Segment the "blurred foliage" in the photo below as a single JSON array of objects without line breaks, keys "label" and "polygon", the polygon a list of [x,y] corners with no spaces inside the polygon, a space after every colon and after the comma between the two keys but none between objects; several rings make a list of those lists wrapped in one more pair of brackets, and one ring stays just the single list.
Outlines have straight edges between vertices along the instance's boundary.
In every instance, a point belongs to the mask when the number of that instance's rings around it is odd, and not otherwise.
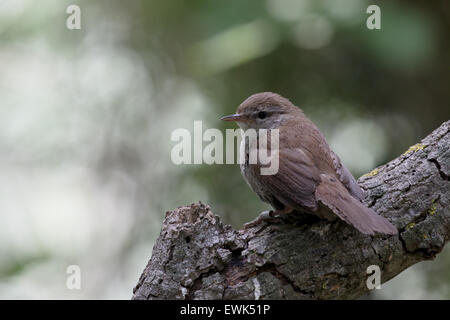
[{"label": "blurred foliage", "polygon": [[[202,120],[204,128],[236,128],[218,120],[221,116],[232,113],[247,96],[260,91],[273,91],[287,97],[317,123],[350,170],[357,176],[396,157],[450,117],[450,67],[449,44],[450,4],[445,1],[281,0],[110,1],[76,1],[82,12],[82,30],[71,31],[65,27],[66,9],[71,1],[48,0],[39,2],[4,0],[0,2],[0,153],[0,170],[6,178],[0,185],[0,236],[0,297],[127,298],[150,254],[151,243],[156,239],[165,211],[200,200],[211,205],[214,212],[236,227],[251,219],[268,206],[259,201],[241,178],[238,165],[175,165],[170,162],[171,132],[178,127],[192,129],[193,120]],[[421,278],[415,297],[426,297],[430,291],[438,298],[450,298],[446,268],[450,258],[447,249],[436,262],[420,264],[403,273],[407,276]],[[81,293],[68,293],[64,287],[65,265],[80,264],[90,280]],[[365,25],[369,3],[381,6],[381,30],[368,30]],[[402,288],[402,281],[392,280],[385,289],[385,297]],[[53,279],[44,291],[38,290],[42,276]],[[410,297],[406,291],[395,297]]]}]

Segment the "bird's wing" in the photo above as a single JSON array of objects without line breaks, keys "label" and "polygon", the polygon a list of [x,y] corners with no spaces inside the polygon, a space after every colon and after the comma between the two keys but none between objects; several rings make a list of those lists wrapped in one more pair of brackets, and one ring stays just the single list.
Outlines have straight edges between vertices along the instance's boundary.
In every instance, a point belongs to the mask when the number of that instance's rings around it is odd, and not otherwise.
[{"label": "bird's wing", "polygon": [[363,233],[368,234],[380,233],[385,234],[397,234],[398,232],[396,228],[388,220],[381,216],[371,209],[367,207],[362,203],[351,195],[343,185],[333,177],[325,174],[320,175],[321,181],[315,192],[316,199],[334,212],[337,216]]},{"label": "bird's wing", "polygon": [[359,200],[364,200],[364,194],[353,176],[346,167],[344,167],[339,157],[331,150],[331,154],[337,175],[342,184],[345,186],[352,196]]},{"label": "bird's wing", "polygon": [[320,181],[320,173],[308,155],[301,148],[291,149],[284,148],[274,153],[271,157],[278,156],[279,165],[277,173],[272,175],[260,175],[261,182],[268,193],[275,197],[285,205],[295,209],[305,209],[316,210],[317,204],[315,197],[315,191],[316,187]]}]

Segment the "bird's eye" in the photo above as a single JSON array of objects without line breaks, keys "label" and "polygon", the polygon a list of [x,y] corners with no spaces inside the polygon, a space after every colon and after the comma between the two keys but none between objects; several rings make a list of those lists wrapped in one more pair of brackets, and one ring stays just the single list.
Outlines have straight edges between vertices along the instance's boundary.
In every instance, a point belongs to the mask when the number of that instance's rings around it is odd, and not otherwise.
[{"label": "bird's eye", "polygon": [[267,114],[266,116],[266,112],[262,111],[258,112],[258,117],[259,119],[263,119],[266,118]]}]

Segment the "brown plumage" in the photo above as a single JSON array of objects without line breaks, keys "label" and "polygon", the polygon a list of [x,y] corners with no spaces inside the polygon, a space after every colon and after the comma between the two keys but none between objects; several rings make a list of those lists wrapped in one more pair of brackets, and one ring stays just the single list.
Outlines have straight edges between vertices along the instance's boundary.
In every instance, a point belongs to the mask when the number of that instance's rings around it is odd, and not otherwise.
[{"label": "brown plumage", "polygon": [[[262,165],[258,162],[254,164],[248,162],[249,143],[245,144],[246,160],[241,165],[241,171],[246,181],[262,200],[271,204],[275,211],[275,215],[288,213],[295,210],[314,214],[324,219],[333,220],[337,216],[363,233],[368,234],[380,233],[387,234],[396,234],[397,230],[388,220],[380,216],[361,202],[364,196],[363,192],[352,175],[343,165],[340,159],[330,148],[323,135],[311,120],[306,117],[302,111],[288,100],[277,94],[266,92],[252,95],[240,105],[235,115],[221,118],[228,121],[236,121],[242,129],[268,129],[279,129],[279,164],[278,173],[271,175],[262,175],[260,170]],[[268,145],[270,147],[270,138]]]}]

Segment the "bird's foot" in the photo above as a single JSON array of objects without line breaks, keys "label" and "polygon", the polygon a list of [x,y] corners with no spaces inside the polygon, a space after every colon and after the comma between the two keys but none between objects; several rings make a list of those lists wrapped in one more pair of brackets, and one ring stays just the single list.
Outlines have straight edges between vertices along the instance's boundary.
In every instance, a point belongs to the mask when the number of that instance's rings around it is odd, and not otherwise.
[{"label": "bird's foot", "polygon": [[243,225],[243,229],[248,229],[252,227],[254,227],[261,224],[262,223],[282,223],[281,215],[277,215],[277,213],[272,210],[268,210],[261,212],[259,216],[255,219]]}]

